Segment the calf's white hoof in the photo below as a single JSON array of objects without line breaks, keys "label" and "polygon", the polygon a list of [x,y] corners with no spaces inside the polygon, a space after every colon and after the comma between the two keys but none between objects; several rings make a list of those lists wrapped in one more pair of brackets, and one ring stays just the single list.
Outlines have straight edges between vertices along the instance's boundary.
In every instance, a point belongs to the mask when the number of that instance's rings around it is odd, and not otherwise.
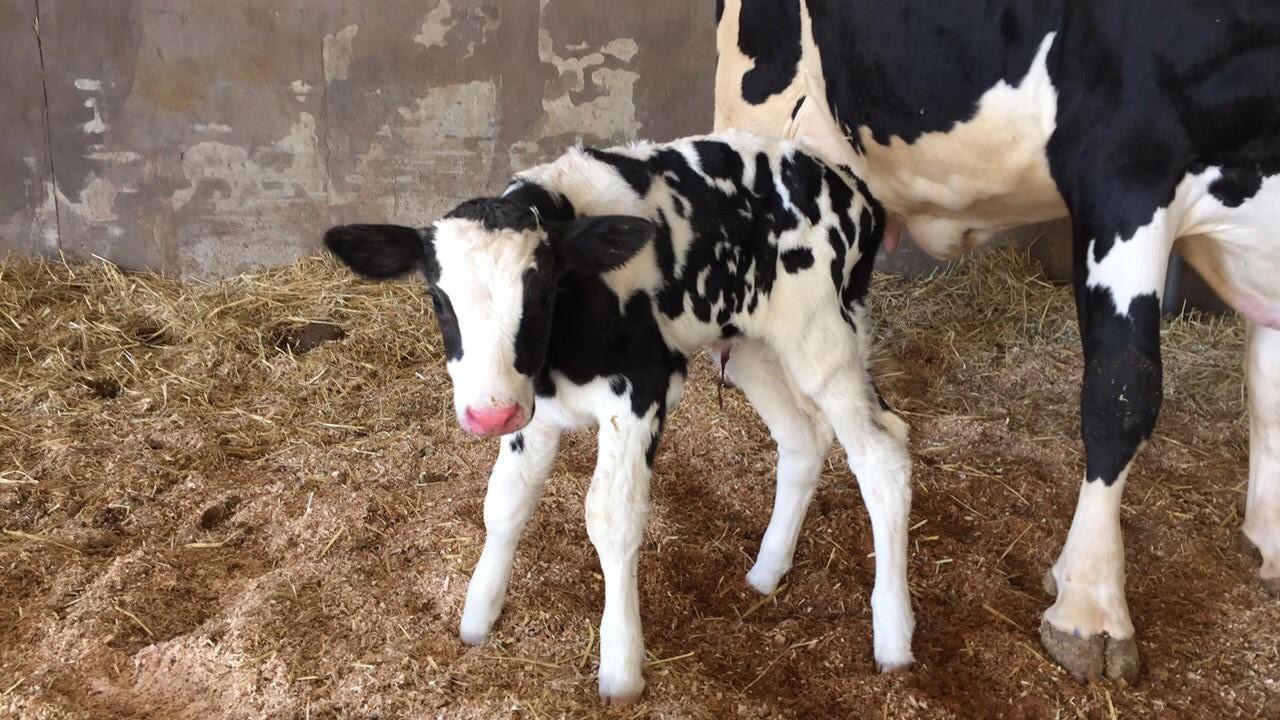
[{"label": "calf's white hoof", "polygon": [[888,658],[882,659],[877,655],[877,667],[882,674],[900,674],[908,672],[913,666],[915,661],[909,650],[904,657]]},{"label": "calf's white hoof", "polygon": [[486,618],[476,618],[465,612],[459,627],[459,634],[462,641],[466,644],[472,646],[480,646],[486,643],[491,632],[493,621]]},{"label": "calf's white hoof", "polygon": [[599,681],[599,694],[603,705],[611,707],[621,707],[630,705],[636,702],[642,694],[646,683],[641,676],[630,677],[614,676],[602,674]]},{"label": "calf's white hoof", "polygon": [[779,569],[775,566],[767,566],[758,562],[745,577],[748,585],[761,594],[766,596],[772,594],[777,588],[781,578],[785,573],[786,569]]},{"label": "calf's white hoof", "polygon": [[1138,644],[1134,638],[1123,639],[1113,638],[1105,633],[1088,636],[1079,635],[1058,629],[1047,620],[1042,620],[1040,631],[1042,645],[1053,660],[1082,682],[1096,681],[1101,679],[1122,680],[1131,685],[1138,681],[1141,667]]},{"label": "calf's white hoof", "polygon": [[910,635],[903,641],[895,642],[886,647],[877,642],[875,657],[878,668],[881,673],[890,674],[905,672],[913,666],[915,661],[910,648]]}]

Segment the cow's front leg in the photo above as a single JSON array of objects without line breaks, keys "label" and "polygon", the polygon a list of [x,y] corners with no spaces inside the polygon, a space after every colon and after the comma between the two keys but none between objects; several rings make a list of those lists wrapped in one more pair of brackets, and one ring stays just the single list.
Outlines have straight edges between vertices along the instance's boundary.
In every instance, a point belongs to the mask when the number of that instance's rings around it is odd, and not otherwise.
[{"label": "cow's front leg", "polygon": [[1153,222],[1128,239],[1098,244],[1092,237],[1115,238],[1115,234],[1090,233],[1087,223],[1077,221],[1076,293],[1084,348],[1084,370],[1081,423],[1087,467],[1075,514],[1063,551],[1046,579],[1046,588],[1057,593],[1056,603],[1045,612],[1041,628],[1042,642],[1052,657],[1080,679],[1103,677],[1136,681],[1139,670],[1138,647],[1125,596],[1125,563],[1120,517],[1122,493],[1130,467],[1141,445],[1152,435],[1162,398],[1162,367],[1159,343],[1160,301],[1171,243],[1161,211]]},{"label": "cow's front leg", "polygon": [[597,465],[586,499],[586,524],[589,536],[598,554],[604,581],[605,599],[599,634],[600,639],[599,694],[606,704],[627,704],[637,699],[644,688],[642,669],[645,651],[640,616],[637,571],[639,552],[648,516],[652,449],[656,447],[662,427],[662,411],[656,403],[644,417],[637,418],[627,409],[602,419],[599,434],[599,455]]},{"label": "cow's front leg", "polygon": [[1265,588],[1274,596],[1280,597],[1280,331],[1255,326],[1251,328],[1247,352],[1246,370],[1249,393],[1250,425],[1250,468],[1244,534],[1258,550],[1262,556],[1261,578]]},{"label": "cow's front leg", "polygon": [[540,422],[537,415],[521,432],[503,437],[498,459],[490,475],[484,510],[486,537],[483,550],[471,577],[460,626],[460,635],[464,642],[475,645],[484,643],[502,609],[517,546],[524,528],[537,504],[558,448],[561,430],[548,422]]}]

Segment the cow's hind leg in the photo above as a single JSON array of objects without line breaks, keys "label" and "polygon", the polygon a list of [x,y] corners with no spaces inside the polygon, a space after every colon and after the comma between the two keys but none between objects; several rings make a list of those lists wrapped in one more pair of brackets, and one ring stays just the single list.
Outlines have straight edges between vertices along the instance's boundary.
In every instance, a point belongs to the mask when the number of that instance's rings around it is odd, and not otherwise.
[{"label": "cow's hind leg", "polygon": [[503,437],[498,459],[491,473],[484,509],[486,536],[483,550],[471,577],[460,626],[460,635],[464,642],[475,645],[484,643],[503,607],[510,574],[520,536],[538,501],[558,448],[561,430],[549,423],[540,422],[536,416],[521,433]]},{"label": "cow's hind leg", "polygon": [[[855,337],[838,313],[828,317],[813,317],[792,341],[776,347],[793,384],[812,400],[826,416],[846,453],[870,517],[875,551],[875,583],[871,598],[876,662],[884,672],[908,667],[914,661],[911,649],[914,622],[907,579],[908,532],[911,492],[911,464],[907,446],[907,425],[899,417],[882,408],[863,356],[868,339]],[[865,321],[859,323],[859,332],[866,333]]]},{"label": "cow's hind leg", "polygon": [[1262,557],[1261,578],[1265,588],[1274,596],[1280,597],[1280,331],[1254,326],[1250,330],[1246,366],[1251,424],[1250,429],[1250,469],[1244,532],[1249,541],[1258,549]]},{"label": "cow's hind leg", "polygon": [[755,564],[747,576],[748,583],[763,595],[773,592],[781,578],[791,567],[801,526],[819,481],[823,463],[833,438],[832,429],[817,406],[790,383],[776,353],[763,343],[745,342],[735,347],[724,370],[734,384],[740,388],[768,426],[777,446],[777,484],[773,512]]},{"label": "cow's hind leg", "polygon": [[[1125,561],[1120,519],[1122,493],[1133,459],[1154,428],[1162,398],[1162,364],[1159,343],[1160,301],[1172,240],[1164,210],[1124,241],[1116,233],[1092,230],[1086,219],[1076,218],[1076,289],[1085,361],[1081,421],[1087,467],[1075,514],[1064,548],[1046,580],[1047,590],[1056,591],[1056,603],[1045,612],[1041,628],[1042,643],[1053,658],[1080,679],[1103,677],[1136,681],[1139,669],[1138,647],[1125,596]],[[1105,244],[1094,241],[1095,236],[1113,239]]]}]

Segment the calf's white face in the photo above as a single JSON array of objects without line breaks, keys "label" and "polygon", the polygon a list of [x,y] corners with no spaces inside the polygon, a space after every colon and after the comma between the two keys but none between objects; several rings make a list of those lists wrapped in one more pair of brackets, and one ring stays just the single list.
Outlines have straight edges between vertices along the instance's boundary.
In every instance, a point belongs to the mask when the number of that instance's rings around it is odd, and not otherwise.
[{"label": "calf's white face", "polygon": [[[445,341],[448,371],[453,384],[455,413],[464,429],[481,436],[504,435],[521,429],[532,416],[534,399],[533,376],[540,367],[545,351],[545,338],[522,337],[530,332],[529,324],[547,325],[554,280],[548,281],[552,267],[539,267],[536,250],[546,246],[546,234],[538,230],[487,229],[478,220],[456,218],[439,221],[434,227],[434,252],[440,272],[429,288]],[[523,357],[530,352],[537,357]]]},{"label": "calf's white face", "polygon": [[587,218],[564,223],[544,223],[528,208],[498,197],[469,200],[430,227],[419,230],[395,225],[351,225],[336,227],[324,235],[327,248],[357,273],[375,279],[388,279],[419,271],[426,280],[442,335],[458,421],[466,431],[484,437],[510,434],[524,428],[534,413],[535,380],[541,373],[551,339],[551,325],[557,279],[566,270],[600,273],[625,263],[653,236],[653,226],[643,219],[620,216]]}]

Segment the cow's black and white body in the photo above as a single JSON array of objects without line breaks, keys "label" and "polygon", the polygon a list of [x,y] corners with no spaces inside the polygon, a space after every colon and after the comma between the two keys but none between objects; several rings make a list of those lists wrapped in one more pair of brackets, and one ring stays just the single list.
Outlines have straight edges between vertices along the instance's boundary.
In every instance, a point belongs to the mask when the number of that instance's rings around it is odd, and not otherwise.
[{"label": "cow's black and white body", "polygon": [[1070,215],[1074,225],[1075,283],[1085,354],[1081,423],[1088,464],[1073,525],[1048,582],[1058,599],[1045,614],[1041,637],[1056,659],[1078,675],[1137,676],[1137,644],[1124,593],[1125,568],[1119,517],[1122,487],[1139,447],[1151,436],[1161,402],[1160,299],[1170,253],[1177,249],[1252,325],[1248,362],[1253,437],[1245,534],[1263,553],[1262,580],[1280,591],[1280,243],[1274,234],[1280,220],[1280,3],[1264,0],[1080,0],[999,0],[944,4],[923,0],[723,0],[718,3],[717,125],[802,139],[830,161],[849,165],[926,250],[945,258],[970,249],[1003,228]]},{"label": "cow's black and white body", "polygon": [[811,158],[790,143],[732,134],[602,151],[574,149],[555,162],[520,173],[501,198],[470,200],[424,231],[392,226],[345,226],[329,231],[326,244],[359,273],[390,278],[419,268],[428,281],[441,323],[459,423],[477,434],[504,436],[485,502],[486,543],[470,584],[461,624],[464,641],[483,643],[501,610],[519,535],[536,504],[564,429],[599,427],[599,456],[586,504],[587,531],[599,554],[606,588],[600,635],[600,692],[608,700],[629,700],[641,692],[643,653],[635,570],[648,507],[650,468],[665,419],[681,396],[688,354],[708,347],[763,417],[779,446],[775,509],[748,581],[760,592],[770,593],[791,564],[796,539],[833,436],[841,440],[870,512],[876,553],[876,580],[872,598],[875,656],[885,670],[910,665],[913,623],[906,578],[910,464],[906,448],[906,425],[883,406],[868,370],[870,333],[864,300],[883,230],[884,213],[854,177]]}]

